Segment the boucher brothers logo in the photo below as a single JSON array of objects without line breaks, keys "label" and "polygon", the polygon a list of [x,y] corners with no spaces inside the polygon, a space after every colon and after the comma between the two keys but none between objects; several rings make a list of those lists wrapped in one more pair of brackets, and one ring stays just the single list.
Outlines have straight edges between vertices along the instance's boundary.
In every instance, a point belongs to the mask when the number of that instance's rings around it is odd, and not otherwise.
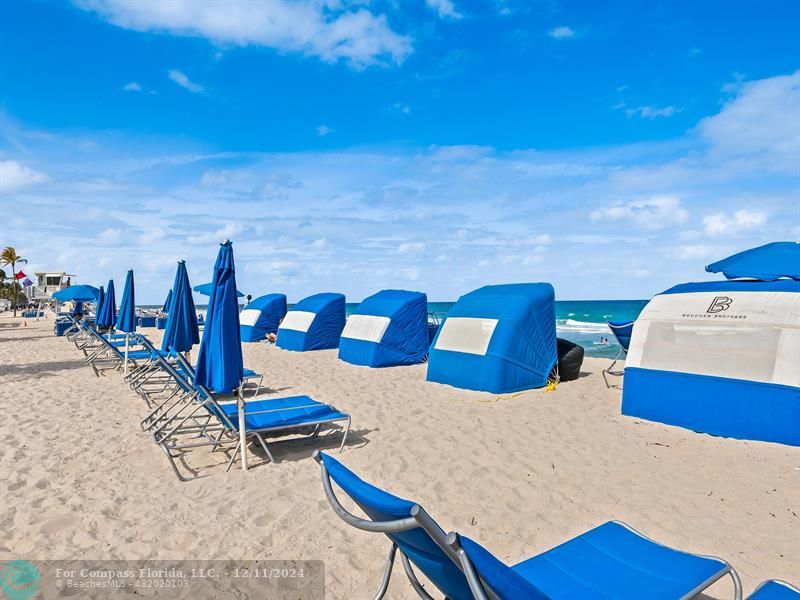
[{"label": "boucher brothers logo", "polygon": [[706,312],[709,313],[717,313],[727,311],[730,307],[734,299],[726,296],[719,296],[714,298]]},{"label": "boucher brothers logo", "polygon": [[727,296],[716,296],[711,302],[705,312],[685,313],[681,315],[683,318],[696,319],[711,319],[740,320],[747,319],[749,315],[741,312],[741,305],[738,311],[730,310],[735,299]]}]

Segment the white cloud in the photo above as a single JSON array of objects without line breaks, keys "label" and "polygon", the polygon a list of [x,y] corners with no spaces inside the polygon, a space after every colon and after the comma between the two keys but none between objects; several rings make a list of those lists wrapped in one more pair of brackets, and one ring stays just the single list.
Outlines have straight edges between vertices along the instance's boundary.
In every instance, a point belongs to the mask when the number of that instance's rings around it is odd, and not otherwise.
[{"label": "white cloud", "polygon": [[254,45],[318,57],[327,62],[345,61],[357,67],[381,63],[401,63],[413,50],[411,37],[397,33],[390,27],[385,15],[376,15],[366,8],[355,3],[313,0],[206,0],[199,2],[188,0],[75,0],[79,7],[96,13],[102,18],[120,27],[146,32],[164,32],[180,36],[205,37],[217,44],[245,46]]},{"label": "white cloud", "polygon": [[671,255],[680,260],[694,260],[707,258],[713,254],[714,250],[712,247],[704,245],[688,245],[684,246],[679,246],[672,249]]},{"label": "white cloud", "polygon": [[734,234],[762,227],[768,219],[764,213],[742,209],[735,212],[731,215],[724,213],[718,213],[707,216],[703,219],[704,229],[706,234],[711,237],[715,237]]},{"label": "white cloud", "polygon": [[228,222],[221,228],[209,233],[186,236],[186,243],[198,245],[216,242],[222,242],[228,239],[234,238],[245,231],[245,227],[238,223]]},{"label": "white cloud", "polygon": [[44,174],[18,162],[13,160],[2,160],[0,163],[0,192],[7,192],[16,190],[47,181],[48,177]]},{"label": "white cloud", "polygon": [[[23,209],[9,218],[4,235],[39,268],[68,268],[86,282],[101,282],[135,267],[140,302],[162,302],[178,258],[186,258],[192,282],[208,281],[219,242],[228,237],[234,241],[239,285],[254,296],[280,288],[294,299],[330,288],[360,299],[380,288],[409,286],[409,280],[435,300],[450,300],[485,283],[535,280],[552,281],[560,297],[646,297],[677,282],[702,277],[705,261],[772,240],[797,238],[797,170],[776,174],[769,166],[742,171],[738,155],[718,154],[709,139],[694,131],[673,140],[598,148],[511,151],[475,146],[383,149],[363,146],[331,151],[202,153],[182,140],[154,140],[115,132],[58,132],[33,138],[17,132],[25,147],[5,144],[0,155],[45,172],[57,183],[21,188],[14,198]],[[100,235],[115,260],[102,266],[91,249]],[[99,146],[78,151],[79,140],[95,139]],[[760,227],[748,211],[769,216]],[[738,101],[739,96],[721,107],[722,117]],[[488,268],[474,268],[483,259]]]},{"label": "white cloud", "polygon": [[464,16],[458,12],[452,0],[425,0],[426,5],[431,9],[435,11],[440,18],[447,19],[460,19]]},{"label": "white cloud", "polygon": [[334,129],[326,125],[321,125],[316,128],[318,135],[318,136],[323,137],[335,131]]},{"label": "white cloud", "polygon": [[203,86],[193,82],[182,71],[175,69],[171,69],[168,73],[169,78],[180,86],[193,93],[198,93],[204,90]]},{"label": "white cloud", "polygon": [[[637,115],[643,118],[651,120],[660,117],[669,117],[680,111],[680,109],[674,106],[658,107],[649,105],[626,109],[626,114],[629,118]],[[621,108],[625,106],[623,102],[622,104],[615,105],[615,108]]]},{"label": "white cloud", "polygon": [[138,241],[140,245],[148,246],[156,242],[164,239],[167,235],[167,230],[162,227],[157,226],[150,229],[140,235]]},{"label": "white cloud", "polygon": [[551,234],[537,234],[539,235],[526,236],[518,240],[514,245],[523,246],[534,246],[545,247],[551,245],[553,240]]},{"label": "white cloud", "polygon": [[540,264],[543,260],[543,256],[539,255],[528,255],[523,260],[523,265],[528,266],[532,266]]},{"label": "white cloud", "polygon": [[325,238],[319,238],[310,244],[311,248],[318,249],[322,249],[326,247],[327,243],[327,239]]},{"label": "white cloud", "polygon": [[558,26],[548,32],[548,35],[553,38],[558,40],[567,39],[573,38],[576,34],[575,30],[568,26]]},{"label": "white cloud", "polygon": [[789,75],[748,82],[737,81],[734,98],[727,103],[719,114],[703,119],[698,126],[699,134],[708,142],[712,158],[738,161],[740,169],[749,165],[755,169],[765,169],[797,174],[800,170],[800,120],[797,116],[800,105],[800,69]]},{"label": "white cloud", "polygon": [[435,161],[453,162],[462,161],[470,161],[493,154],[495,149],[489,146],[467,145],[437,146],[433,145],[428,148],[431,153],[430,158]]},{"label": "white cloud", "polygon": [[423,252],[426,248],[426,244],[421,242],[410,242],[406,243],[403,243],[398,246],[397,251],[400,254],[419,254]]},{"label": "white cloud", "polygon": [[681,205],[680,199],[673,195],[656,195],[649,198],[636,200],[628,202],[619,202],[592,212],[590,217],[592,221],[606,221],[628,220],[645,229],[654,230],[683,223],[688,219],[688,213]]},{"label": "white cloud", "polygon": [[420,276],[419,270],[416,268],[406,268],[403,272],[406,279],[410,281],[415,281],[419,280]]},{"label": "white cloud", "polygon": [[133,81],[124,85],[122,89],[127,92],[141,92],[143,87],[137,82]]}]

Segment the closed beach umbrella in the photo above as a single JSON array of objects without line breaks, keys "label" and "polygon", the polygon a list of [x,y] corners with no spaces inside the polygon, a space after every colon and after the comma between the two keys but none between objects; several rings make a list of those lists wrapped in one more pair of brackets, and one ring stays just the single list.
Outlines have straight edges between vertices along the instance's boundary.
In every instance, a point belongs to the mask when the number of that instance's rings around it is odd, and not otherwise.
[{"label": "closed beach umbrella", "polygon": [[174,282],[167,301],[168,309],[168,315],[161,349],[165,351],[172,349],[178,352],[187,352],[191,350],[193,344],[199,343],[199,335],[196,312],[188,277],[184,261],[179,261]]},{"label": "closed beach umbrella", "polygon": [[[200,345],[195,373],[195,382],[211,390],[226,393],[239,389],[243,378],[243,364],[240,333],[239,312],[236,289],[234,260],[231,241],[226,241],[221,246],[215,263],[203,337]],[[247,470],[245,444],[244,403],[238,393],[238,405],[240,444],[239,449],[241,453],[243,470]]]},{"label": "closed beach umbrella", "polygon": [[95,323],[101,307],[105,299],[105,294],[103,286],[100,286],[98,295],[97,300],[95,306]]},{"label": "closed beach umbrella", "polygon": [[134,332],[136,327],[135,296],[133,271],[132,269],[127,272],[126,280],[116,324],[116,329],[126,333],[125,342],[125,358],[124,373],[127,373],[130,333]]},{"label": "closed beach umbrella", "polygon": [[96,323],[98,327],[105,328],[109,328],[113,326],[116,320],[116,303],[114,283],[113,280],[109,280],[103,301],[99,307],[96,316]]},{"label": "closed beach umbrella", "polygon": [[239,309],[237,301],[234,260],[231,241],[227,241],[221,245],[214,268],[212,288],[207,309],[203,339],[200,345],[196,370],[196,382],[211,390],[227,394],[235,390],[241,385],[243,374],[243,364],[239,323]]},{"label": "closed beach umbrella", "polygon": [[172,287],[169,291],[163,306],[162,311],[165,313],[169,314],[170,308],[170,303],[172,299],[173,295],[173,290]]}]

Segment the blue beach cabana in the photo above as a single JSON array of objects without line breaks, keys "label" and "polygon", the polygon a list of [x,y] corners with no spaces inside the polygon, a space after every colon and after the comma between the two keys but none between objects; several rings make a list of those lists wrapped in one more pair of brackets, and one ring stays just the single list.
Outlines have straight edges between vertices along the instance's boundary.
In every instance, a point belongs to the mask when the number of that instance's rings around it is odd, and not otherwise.
[{"label": "blue beach cabana", "polygon": [[762,281],[752,279],[680,284],[654,297],[636,320],[625,366],[622,408],[623,414],[683,427],[696,431],[733,438],[768,441],[800,446],[800,281],[789,279]]},{"label": "blue beach cabana", "polygon": [[346,308],[344,295],[337,293],[320,293],[308,297],[300,301],[289,310],[279,328],[276,345],[286,350],[299,351],[305,351],[338,348],[340,336],[345,325]]},{"label": "blue beach cabana", "polygon": [[505,393],[544,386],[557,362],[557,347],[554,290],[549,283],[529,283],[485,286],[462,296],[449,311],[432,344],[429,355],[427,380],[461,388],[498,393]]},{"label": "blue beach cabana", "polygon": [[287,300],[285,294],[269,294],[256,298],[245,306],[240,315],[240,324],[241,338],[243,342],[253,342],[265,339],[268,334],[276,333],[281,322],[287,314]]},{"label": "blue beach cabana", "polygon": [[352,364],[373,367],[384,367],[415,364],[422,362],[427,354],[429,345],[427,311],[427,297],[425,293],[400,290],[383,290],[365,299],[348,319],[341,336],[338,355],[340,359]]}]

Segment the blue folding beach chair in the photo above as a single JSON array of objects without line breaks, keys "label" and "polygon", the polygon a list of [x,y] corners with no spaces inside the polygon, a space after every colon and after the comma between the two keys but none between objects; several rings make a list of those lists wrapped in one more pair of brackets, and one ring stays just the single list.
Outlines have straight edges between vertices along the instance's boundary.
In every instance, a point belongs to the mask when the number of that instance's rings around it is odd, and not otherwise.
[{"label": "blue folding beach chair", "polygon": [[748,598],[748,600],[800,600],[800,589],[787,582],[779,580],[767,580],[760,584]]},{"label": "blue folding beach chair", "polygon": [[[741,583],[735,570],[722,559],[691,554],[667,547],[645,537],[623,523],[612,521],[599,526],[548,551],[509,567],[474,541],[452,532],[448,534],[417,504],[397,497],[365,482],[333,458],[317,451],[313,455],[321,466],[323,486],[328,500],[337,515],[350,525],[366,531],[384,533],[392,542],[381,586],[374,599],[381,600],[387,591],[396,553],[400,551],[402,564],[412,586],[422,599],[433,599],[415,576],[412,563],[450,600],[518,600],[654,599],[692,598],[726,575],[732,576],[735,600],[742,600]],[[339,502],[333,490],[331,479],[370,517],[364,520],[348,512]]]},{"label": "blue folding beach chair", "polygon": [[618,342],[620,349],[610,366],[602,371],[606,386],[610,387],[607,375],[620,376],[624,375],[624,368],[620,369],[616,368],[616,363],[620,360],[626,357],[630,343],[635,321],[608,321],[607,325]]},{"label": "blue folding beach chair", "polygon": [[[174,354],[174,364],[160,353],[152,357],[176,382],[184,393],[151,411],[141,424],[143,430],[151,434],[155,442],[164,451],[176,476],[182,481],[189,481],[179,470],[176,460],[182,462],[185,450],[202,446],[221,447],[234,446],[225,471],[229,471],[239,453],[247,450],[240,444],[239,427],[239,410],[236,402],[224,402],[208,389],[198,384],[187,373],[191,367],[181,354]],[[342,437],[339,452],[344,448],[350,428],[351,417],[333,406],[319,402],[307,396],[288,397],[246,401],[244,405],[244,425],[246,437],[256,439],[271,463],[277,462],[265,437],[272,435],[302,435],[307,438],[317,438],[323,426],[342,423]]]}]

